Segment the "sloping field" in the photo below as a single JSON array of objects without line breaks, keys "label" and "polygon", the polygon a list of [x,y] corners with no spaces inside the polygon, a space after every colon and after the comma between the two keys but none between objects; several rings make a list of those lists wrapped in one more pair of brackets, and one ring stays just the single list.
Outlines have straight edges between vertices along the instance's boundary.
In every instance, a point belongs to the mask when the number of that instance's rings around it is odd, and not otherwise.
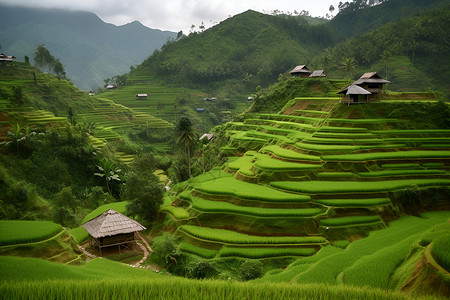
[{"label": "sloping field", "polygon": [[[221,170],[226,176],[203,175],[186,184],[186,190],[178,195],[180,211],[172,207],[167,212],[184,217],[179,231],[184,233],[183,251],[209,259],[227,256],[260,259],[267,257],[291,256],[304,255],[303,250],[291,249],[281,242],[284,237],[297,231],[304,237],[321,237],[332,242],[336,233],[344,243],[350,243],[354,236],[364,237],[372,230],[383,228],[398,217],[398,212],[420,203],[422,194],[426,203],[439,203],[445,206],[450,180],[450,136],[448,129],[397,129],[404,126],[405,120],[382,117],[361,118],[358,106],[353,113],[346,105],[344,113],[354,118],[344,118],[336,99],[310,97],[293,99],[291,114],[268,114],[250,113],[245,115],[243,121],[227,123],[225,129],[230,142],[223,148],[234,154]],[[282,243],[275,249],[253,249],[246,244],[253,239],[262,239],[254,244]],[[222,244],[220,249],[210,243]],[[268,234],[274,242],[267,242]],[[234,247],[223,246],[229,243]]]}]

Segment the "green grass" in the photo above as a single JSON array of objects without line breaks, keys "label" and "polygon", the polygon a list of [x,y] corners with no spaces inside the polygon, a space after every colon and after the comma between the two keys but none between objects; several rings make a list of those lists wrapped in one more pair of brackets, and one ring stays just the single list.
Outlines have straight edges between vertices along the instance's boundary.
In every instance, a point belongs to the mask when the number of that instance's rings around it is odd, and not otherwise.
[{"label": "green grass", "polygon": [[404,188],[407,188],[411,186],[446,186],[450,185],[450,180],[446,179],[410,179],[408,180],[371,181],[304,181],[300,182],[294,181],[286,181],[270,182],[271,185],[277,188],[290,191],[310,194],[331,193],[366,193],[391,191]]},{"label": "green grass", "polygon": [[183,232],[198,239],[225,244],[237,245],[241,244],[242,245],[274,244],[287,245],[312,245],[323,244],[327,242],[327,240],[320,236],[259,236],[249,235],[228,230],[194,226],[192,225],[184,225],[178,228]]},{"label": "green grass", "polygon": [[296,160],[316,161],[320,162],[321,160],[319,156],[309,155],[297,152],[283,148],[277,145],[271,145],[261,148],[260,152],[264,153],[266,152],[271,153],[281,158]]},{"label": "green grass", "polygon": [[[242,206],[235,205],[227,202],[219,201],[211,201],[196,197],[191,196],[188,198],[192,203],[193,208],[202,212],[215,213],[222,213],[239,214],[263,218],[299,218],[312,217],[320,214],[324,211],[319,208],[286,209],[276,208],[266,208]],[[187,199],[185,196],[183,199]]]},{"label": "green grass", "polygon": [[256,200],[268,202],[306,202],[310,201],[310,196],[292,194],[283,192],[264,186],[256,184],[253,184],[237,180],[233,177],[223,177],[225,178],[214,179],[202,184],[198,184],[195,188],[195,190],[208,194],[228,196],[251,200]]},{"label": "green grass", "polygon": [[219,257],[239,257],[244,258],[259,259],[273,257],[296,256],[308,256],[312,255],[316,252],[314,248],[308,248],[278,247],[262,247],[258,248],[254,247],[248,248],[241,247],[223,246],[219,252]]},{"label": "green grass", "polygon": [[[382,253],[388,248],[392,246],[391,251],[398,250],[403,252],[406,247],[409,250],[413,242],[419,240],[422,235],[435,225],[447,221],[450,216],[450,212],[445,211],[420,214],[420,217],[408,216],[395,221],[391,222],[387,228],[372,232],[368,237],[353,242],[343,251],[326,256],[305,270],[295,275],[295,279],[291,277],[289,280],[293,279],[298,283],[304,284],[314,282],[318,282],[330,284],[338,284],[337,278],[339,274],[356,264],[360,260],[369,255],[373,255],[383,257]],[[373,280],[377,283],[378,274],[372,270],[376,268],[383,268],[384,259],[381,258],[375,262],[372,260],[370,264],[366,264],[366,268],[361,268],[361,273],[359,273],[359,281],[354,282],[355,285],[365,286]],[[396,266],[390,264],[392,273]],[[398,248],[395,245],[400,242],[402,246]],[[402,243],[405,239],[409,242]],[[347,277],[344,276],[344,283]],[[388,273],[383,270],[383,274]],[[374,264],[381,264],[379,266]]]},{"label": "green grass", "polygon": [[171,205],[167,206],[161,207],[159,211],[162,212],[171,214],[174,218],[179,219],[177,220],[187,219],[190,217],[188,211],[181,207],[179,207],[169,206]]},{"label": "green grass", "polygon": [[54,223],[50,221],[32,221],[10,220],[0,220],[0,246],[36,242],[46,239],[53,236],[62,230],[62,226]]},{"label": "green grass", "polygon": [[315,202],[326,206],[335,207],[364,207],[379,206],[391,204],[391,202],[389,198],[361,198],[359,199],[326,199],[316,200]]},{"label": "green grass", "polygon": [[218,254],[217,250],[208,249],[200,247],[195,246],[191,244],[183,242],[181,242],[179,247],[180,251],[196,255],[205,258],[210,259],[214,257]]},{"label": "green grass", "polygon": [[444,175],[449,174],[444,170],[436,170],[432,169],[418,170],[414,170],[408,169],[410,170],[387,170],[368,172],[360,172],[356,174],[360,177],[379,177],[400,176],[404,176],[425,175]]},{"label": "green grass", "polygon": [[[139,299],[153,299],[157,300],[170,299],[212,300],[217,299],[224,300],[247,299],[259,300],[282,299],[307,299],[313,300],[326,299],[346,300],[353,299],[378,300],[405,300],[413,298],[404,293],[365,288],[343,286],[339,287],[320,284],[312,284],[304,285],[281,283],[273,283],[255,284],[251,282],[235,282],[204,280],[191,280],[180,278],[172,278],[165,276],[150,280],[142,279],[135,279],[111,280],[110,278],[92,281],[83,280],[79,281],[71,279],[39,282],[5,282],[0,284],[0,292],[5,299]],[[420,297],[413,297],[418,300],[431,298]]]},{"label": "green grass", "polygon": [[330,155],[322,156],[322,159],[328,161],[365,161],[378,160],[385,159],[383,160],[394,159],[416,159],[439,158],[450,158],[450,151],[435,151],[415,150],[410,151],[384,152],[369,153],[351,154],[334,155]]},{"label": "green grass", "polygon": [[384,169],[405,169],[416,168],[420,168],[420,164],[416,163],[399,163],[395,164],[385,164],[381,165],[381,168]]},{"label": "green grass", "polygon": [[372,223],[381,222],[381,218],[377,215],[372,215],[374,216],[351,216],[334,218],[322,219],[320,221],[320,225],[324,226],[335,227],[340,227],[357,225],[368,224]]}]

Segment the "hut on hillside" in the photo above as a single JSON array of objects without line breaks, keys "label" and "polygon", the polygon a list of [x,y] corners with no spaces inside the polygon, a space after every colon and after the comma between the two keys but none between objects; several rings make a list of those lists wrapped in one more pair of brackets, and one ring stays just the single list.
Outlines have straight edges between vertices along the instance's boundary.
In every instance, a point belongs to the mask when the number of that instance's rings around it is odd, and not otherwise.
[{"label": "hut on hillside", "polygon": [[14,56],[8,56],[3,53],[0,53],[0,62],[12,62],[17,58]]},{"label": "hut on hillside", "polygon": [[140,93],[142,94],[138,94],[136,95],[137,99],[147,99],[147,96],[149,96],[145,93]]},{"label": "hut on hillside", "polygon": [[292,70],[288,73],[292,74],[292,76],[308,77],[310,76],[312,72],[310,71],[306,65],[298,65]]},{"label": "hut on hillside", "polygon": [[344,96],[341,100],[342,103],[353,104],[369,102],[376,102],[381,100],[383,85],[391,82],[381,78],[376,72],[367,72],[369,73],[364,73],[361,77],[350,85],[349,85],[337,93]]},{"label": "hut on hillside", "polygon": [[357,85],[352,84],[339,91],[338,94],[342,95],[341,103],[353,104],[357,104],[365,102],[369,102],[369,97],[372,93]]},{"label": "hut on hillside", "polygon": [[352,83],[352,85],[357,85],[370,92],[372,94],[368,97],[370,101],[380,101],[384,84],[389,83],[390,83],[390,81],[383,79],[375,72],[367,72],[369,73],[364,73],[359,79]]},{"label": "hut on hillside", "polygon": [[328,75],[323,71],[325,70],[314,70],[309,77],[325,77]]},{"label": "hut on hillside", "polygon": [[93,219],[81,225],[88,231],[90,238],[90,247],[97,246],[99,249],[100,255],[102,255],[102,247],[119,246],[119,253],[121,245],[127,245],[131,243],[135,243],[135,233],[147,229],[137,222],[112,209],[110,209]]}]

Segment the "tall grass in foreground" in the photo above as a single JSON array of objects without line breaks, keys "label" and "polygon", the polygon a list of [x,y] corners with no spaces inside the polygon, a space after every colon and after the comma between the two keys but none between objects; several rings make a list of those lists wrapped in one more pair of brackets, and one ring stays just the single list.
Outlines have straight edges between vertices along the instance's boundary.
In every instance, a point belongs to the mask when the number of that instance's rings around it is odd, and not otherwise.
[{"label": "tall grass in foreground", "polygon": [[[219,300],[232,299],[265,299],[269,300],[278,299],[351,299],[378,300],[383,299],[398,300],[411,299],[407,294],[396,292],[387,292],[378,289],[310,284],[306,285],[276,284],[260,284],[205,280],[205,281],[165,278],[167,279],[143,280],[117,280],[83,281],[61,280],[38,282],[3,282],[0,286],[0,299],[128,299],[188,299],[192,300],[209,299]],[[438,299],[428,297],[414,299]]]}]

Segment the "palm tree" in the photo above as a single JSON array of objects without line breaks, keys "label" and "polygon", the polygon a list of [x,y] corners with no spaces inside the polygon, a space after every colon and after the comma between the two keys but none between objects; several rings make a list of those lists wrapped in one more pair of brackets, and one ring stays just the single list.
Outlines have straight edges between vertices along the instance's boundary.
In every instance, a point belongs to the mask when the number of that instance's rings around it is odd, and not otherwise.
[{"label": "palm tree", "polygon": [[176,128],[177,144],[181,146],[186,152],[187,156],[189,175],[189,179],[191,176],[191,164],[190,160],[191,154],[191,147],[195,144],[196,140],[196,134],[193,125],[191,121],[188,117],[182,117],[179,121]]},{"label": "palm tree", "polygon": [[356,62],[355,62],[353,57],[347,57],[342,60],[340,68],[342,70],[348,74],[350,74],[356,67]]}]

